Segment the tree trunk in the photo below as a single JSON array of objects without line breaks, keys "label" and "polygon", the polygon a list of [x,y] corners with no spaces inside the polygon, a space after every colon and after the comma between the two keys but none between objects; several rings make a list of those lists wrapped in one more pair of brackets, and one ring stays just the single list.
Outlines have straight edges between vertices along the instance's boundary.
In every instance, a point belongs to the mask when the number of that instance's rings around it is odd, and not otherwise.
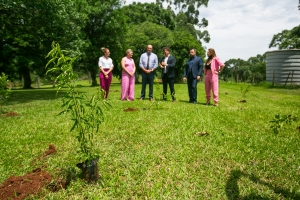
[{"label": "tree trunk", "polygon": [[24,66],[22,67],[21,68],[21,72],[24,82],[23,89],[32,89],[31,84],[30,70],[28,66]]},{"label": "tree trunk", "polygon": [[96,79],[97,75],[96,77],[97,73],[96,75],[96,70],[91,70],[90,72],[91,74],[92,86],[97,86],[97,81]]},{"label": "tree trunk", "polygon": [[91,73],[92,72],[88,71],[88,77],[89,85],[91,82]]}]

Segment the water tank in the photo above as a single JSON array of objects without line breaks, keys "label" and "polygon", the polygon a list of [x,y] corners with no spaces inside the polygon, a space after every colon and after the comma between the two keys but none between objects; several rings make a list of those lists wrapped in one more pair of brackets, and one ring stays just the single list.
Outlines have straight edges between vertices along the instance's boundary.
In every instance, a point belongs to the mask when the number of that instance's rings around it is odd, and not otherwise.
[{"label": "water tank", "polygon": [[277,84],[293,84],[300,85],[300,49],[290,49],[288,50],[280,50],[270,51],[266,52],[266,80],[270,82],[273,82],[274,72],[275,70],[275,75],[274,82]]}]

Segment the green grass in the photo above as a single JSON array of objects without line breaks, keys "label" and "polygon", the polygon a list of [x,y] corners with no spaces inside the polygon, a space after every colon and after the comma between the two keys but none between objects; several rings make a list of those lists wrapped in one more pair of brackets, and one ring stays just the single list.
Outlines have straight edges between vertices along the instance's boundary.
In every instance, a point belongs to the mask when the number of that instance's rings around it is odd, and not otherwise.
[{"label": "green grass", "polygon": [[[55,175],[60,171],[69,171],[73,173],[71,183],[67,189],[52,193],[45,189],[43,194],[34,198],[55,199],[211,199],[300,199],[300,160],[299,155],[300,133],[296,128],[300,122],[283,126],[278,134],[274,134],[270,128],[270,122],[276,114],[289,114],[300,117],[300,89],[289,89],[260,86],[252,86],[250,92],[243,98],[238,84],[228,83],[220,83],[219,107],[205,106],[204,82],[198,83],[198,105],[188,103],[187,84],[175,84],[177,102],[159,102],[154,107],[148,100],[138,101],[141,85],[136,85],[135,94],[136,100],[132,102],[120,101],[120,84],[116,81],[112,85],[109,97],[112,108],[105,110],[105,120],[95,140],[101,156],[98,164],[101,177],[99,183],[88,185],[79,178],[80,170],[76,168],[76,150],[78,146],[75,132],[69,132],[72,124],[68,116],[56,116],[61,110],[61,92],[57,98],[55,89],[51,88],[28,90],[13,90],[10,100],[3,108],[6,112],[15,111],[21,116],[15,117],[0,118],[0,139],[1,143],[0,182],[12,175],[19,176],[45,163],[48,171]],[[47,149],[49,144],[54,144],[58,152],[32,166],[34,159]],[[88,87],[88,81],[82,81],[81,92],[91,95],[97,88]],[[123,112],[127,108],[138,108],[140,111]],[[161,92],[154,86],[154,95],[158,97]],[[208,132],[208,136],[198,136],[196,132]],[[244,98],[247,103],[240,103]]]}]

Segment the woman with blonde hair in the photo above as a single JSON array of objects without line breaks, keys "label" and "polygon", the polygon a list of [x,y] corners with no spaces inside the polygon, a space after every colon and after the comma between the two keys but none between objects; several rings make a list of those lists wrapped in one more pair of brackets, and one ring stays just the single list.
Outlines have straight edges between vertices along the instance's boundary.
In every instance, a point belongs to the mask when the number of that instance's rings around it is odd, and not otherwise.
[{"label": "woman with blonde hair", "polygon": [[99,58],[98,64],[100,72],[99,74],[100,84],[101,87],[105,92],[104,98],[107,98],[108,96],[110,86],[112,79],[112,77],[113,63],[111,58],[109,58],[110,54],[110,52],[108,48],[106,48],[102,47],[101,49],[103,53],[103,56]]},{"label": "woman with blonde hair", "polygon": [[213,48],[209,48],[207,52],[208,59],[206,61],[204,69],[205,77],[205,81],[206,101],[206,105],[208,105],[210,104],[211,92],[212,90],[214,102],[214,106],[218,106],[218,74],[224,69],[224,65],[216,55],[215,51]]},{"label": "woman with blonde hair", "polygon": [[121,62],[122,70],[122,78],[121,83],[122,87],[121,100],[125,100],[132,101],[134,100],[134,95],[135,73],[136,68],[135,65],[134,61],[132,58],[133,53],[131,49],[128,49],[126,52],[126,56],[122,58]]}]

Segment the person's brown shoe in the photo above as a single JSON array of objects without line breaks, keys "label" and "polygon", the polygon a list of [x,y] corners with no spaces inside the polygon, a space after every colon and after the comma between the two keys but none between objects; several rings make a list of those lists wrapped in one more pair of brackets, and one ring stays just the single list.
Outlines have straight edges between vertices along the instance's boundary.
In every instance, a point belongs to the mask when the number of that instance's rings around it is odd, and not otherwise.
[{"label": "person's brown shoe", "polygon": [[144,98],[140,98],[141,102],[143,99]]}]

